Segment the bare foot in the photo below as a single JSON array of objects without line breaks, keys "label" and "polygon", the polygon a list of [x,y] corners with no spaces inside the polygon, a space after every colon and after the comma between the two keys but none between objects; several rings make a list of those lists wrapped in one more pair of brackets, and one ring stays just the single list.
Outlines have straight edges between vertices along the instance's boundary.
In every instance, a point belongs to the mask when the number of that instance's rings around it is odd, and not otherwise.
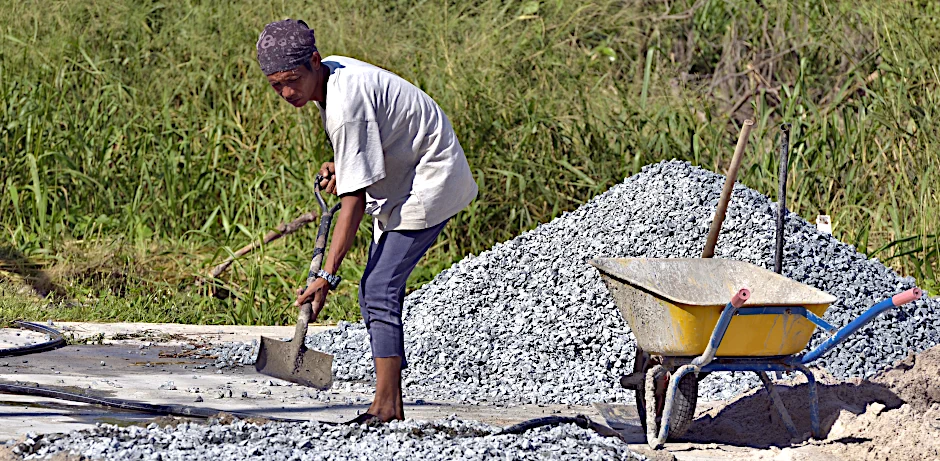
[{"label": "bare foot", "polygon": [[379,406],[374,402],[367,411],[367,413],[373,415],[383,422],[388,422],[392,420],[402,420],[401,416],[401,409],[394,406],[384,405]]}]

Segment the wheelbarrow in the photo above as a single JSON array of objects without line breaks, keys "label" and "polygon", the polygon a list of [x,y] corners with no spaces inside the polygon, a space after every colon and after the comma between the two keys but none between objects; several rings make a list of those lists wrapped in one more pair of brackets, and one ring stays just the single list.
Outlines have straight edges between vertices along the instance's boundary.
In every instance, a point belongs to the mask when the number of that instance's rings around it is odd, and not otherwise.
[{"label": "wheelbarrow", "polygon": [[[622,315],[633,331],[637,344],[634,372],[621,378],[622,387],[636,391],[637,408],[650,448],[659,449],[668,438],[679,438],[688,429],[694,416],[699,380],[713,371],[751,371],[757,373],[789,433],[796,438],[798,433],[767,372],[798,371],[808,380],[812,437],[821,439],[815,378],[807,366],[882,313],[921,298],[922,290],[914,288],[877,303],[840,330],[823,320],[823,314],[835,298],[819,290],[746,262],[718,259],[618,259],[604,258],[589,261],[600,273]],[[822,329],[830,336],[813,350],[803,353],[817,327]]]}]

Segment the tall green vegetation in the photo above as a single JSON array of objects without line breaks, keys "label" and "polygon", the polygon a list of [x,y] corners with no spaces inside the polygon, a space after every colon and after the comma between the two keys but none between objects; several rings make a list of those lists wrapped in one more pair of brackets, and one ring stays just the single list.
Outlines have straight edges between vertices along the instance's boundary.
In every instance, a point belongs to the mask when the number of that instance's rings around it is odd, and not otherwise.
[{"label": "tall green vegetation", "polygon": [[[803,216],[833,215],[836,236],[936,290],[940,256],[940,103],[940,7],[936,2],[687,0],[507,1],[339,0],[332,2],[256,1],[27,0],[0,4],[0,279],[0,321],[23,315],[63,318],[258,323],[291,322],[291,290],[301,283],[313,241],[313,227],[243,257],[225,276],[228,298],[210,296],[207,288],[192,288],[191,278],[277,225],[315,207],[311,186],[317,167],[331,156],[314,109],[293,110],[269,89],[254,60],[254,43],[264,23],[285,17],[302,18],[315,27],[321,53],[349,55],[386,67],[420,86],[440,103],[453,122],[481,187],[480,199],[453,221],[412,282],[416,286],[464,255],[479,252],[576,206],[652,162],[676,157],[721,172],[728,163],[741,120],[757,120],[739,181],[774,198],[777,178],[775,146],[780,122],[792,123],[788,208]],[[57,310],[37,312],[9,280],[48,276],[62,299]],[[333,298],[327,319],[355,318],[355,285],[347,283]],[[365,258],[366,232],[343,270],[346,279],[356,280]]]}]

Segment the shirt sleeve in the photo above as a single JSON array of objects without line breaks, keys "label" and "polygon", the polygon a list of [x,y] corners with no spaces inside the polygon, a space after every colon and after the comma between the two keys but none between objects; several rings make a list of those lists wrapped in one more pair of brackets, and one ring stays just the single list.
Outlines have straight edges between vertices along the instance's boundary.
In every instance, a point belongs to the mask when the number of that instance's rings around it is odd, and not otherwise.
[{"label": "shirt sleeve", "polygon": [[337,183],[337,194],[342,195],[358,191],[367,187],[386,177],[384,153],[377,123],[373,121],[351,121],[345,123],[336,129],[330,137],[333,144]]}]

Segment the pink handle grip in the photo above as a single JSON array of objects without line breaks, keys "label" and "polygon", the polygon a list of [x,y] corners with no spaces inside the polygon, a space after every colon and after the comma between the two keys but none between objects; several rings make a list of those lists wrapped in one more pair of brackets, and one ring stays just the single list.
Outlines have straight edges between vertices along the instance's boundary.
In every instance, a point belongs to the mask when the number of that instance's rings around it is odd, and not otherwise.
[{"label": "pink handle grip", "polygon": [[892,304],[896,307],[906,304],[919,299],[923,296],[923,291],[919,288],[916,287],[898,294],[892,297]]},{"label": "pink handle grip", "polygon": [[735,294],[731,301],[732,307],[739,308],[749,299],[751,294],[750,290],[746,288],[742,288]]}]

